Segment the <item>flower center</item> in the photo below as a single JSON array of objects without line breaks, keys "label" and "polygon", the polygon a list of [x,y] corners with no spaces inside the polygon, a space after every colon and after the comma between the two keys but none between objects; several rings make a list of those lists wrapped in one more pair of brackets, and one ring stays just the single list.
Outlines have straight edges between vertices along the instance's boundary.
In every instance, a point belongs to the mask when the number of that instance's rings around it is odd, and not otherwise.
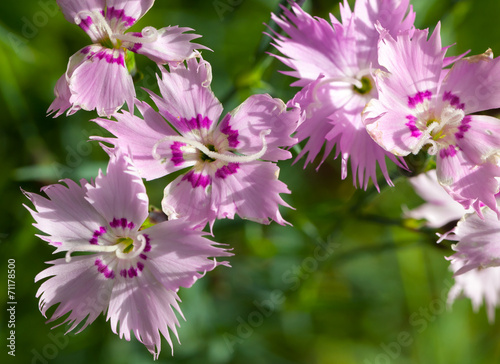
[{"label": "flower center", "polygon": [[463,133],[468,130],[468,119],[465,115],[464,111],[449,104],[445,104],[440,111],[430,109],[430,100],[426,100],[416,107],[416,116],[408,115],[407,118],[410,121],[405,125],[409,126],[413,136],[420,138],[420,140],[412,151],[415,155],[425,145],[429,144],[428,154],[435,155],[440,149],[447,148],[450,144],[455,144],[456,140],[463,137]]},{"label": "flower center", "polygon": [[[198,141],[190,139],[180,135],[166,136],[155,143],[152,152],[152,156],[157,160],[162,160],[161,156],[157,150],[160,145],[165,142],[176,142],[183,143],[196,149],[200,152],[200,160],[208,162],[212,162],[217,160],[229,163],[248,163],[259,159],[267,152],[267,147],[266,136],[271,133],[270,129],[260,131],[259,138],[261,139],[262,145],[261,149],[256,153],[248,155],[239,155],[232,153],[231,154],[219,153],[213,144],[209,144],[205,145]],[[164,157],[163,161],[166,161]]]},{"label": "flower center", "polygon": [[[216,159],[211,158],[201,151],[199,151],[200,155],[200,158],[202,162],[214,162]],[[210,144],[209,144],[206,146],[209,151],[213,152],[217,152],[217,151],[214,145]]]},{"label": "flower center", "polygon": [[363,76],[360,81],[361,83],[361,87],[357,87],[360,85],[358,84],[353,84],[353,90],[358,93],[362,95],[368,94],[372,89],[373,88],[372,83],[369,77],[367,76]]}]

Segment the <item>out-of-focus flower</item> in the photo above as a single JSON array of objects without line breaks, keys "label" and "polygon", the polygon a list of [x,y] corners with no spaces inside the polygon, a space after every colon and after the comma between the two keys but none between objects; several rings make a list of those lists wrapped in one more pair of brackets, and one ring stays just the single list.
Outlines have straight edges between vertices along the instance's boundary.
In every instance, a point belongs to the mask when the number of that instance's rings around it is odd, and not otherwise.
[{"label": "out-of-focus flower", "polygon": [[423,219],[427,220],[427,226],[434,228],[438,228],[445,225],[450,222],[457,221],[463,217],[467,211],[462,205],[451,198],[451,197],[438,182],[436,174],[436,170],[431,170],[427,172],[411,178],[409,180],[415,191],[426,202],[420,206],[414,209],[405,211],[405,216],[416,219]]}]

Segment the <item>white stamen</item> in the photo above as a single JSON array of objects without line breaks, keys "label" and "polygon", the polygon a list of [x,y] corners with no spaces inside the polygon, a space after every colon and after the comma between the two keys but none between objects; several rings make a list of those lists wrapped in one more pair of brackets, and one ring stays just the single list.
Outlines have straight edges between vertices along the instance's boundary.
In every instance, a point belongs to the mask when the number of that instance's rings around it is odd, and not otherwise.
[{"label": "white stamen", "polygon": [[[133,251],[129,253],[125,253],[124,254],[123,249],[117,249],[116,252],[116,256],[121,259],[131,259],[135,258],[141,254],[146,246],[146,238],[141,234],[136,237],[137,241],[139,241],[141,245],[136,249]],[[118,245],[122,248],[126,248],[127,246],[129,246],[124,243]]]},{"label": "white stamen", "polygon": [[267,144],[265,136],[271,133],[270,129],[260,131],[259,136],[262,142],[262,148],[256,153],[249,155],[221,154],[210,150],[204,145],[197,141],[188,139],[180,135],[174,136],[167,136],[161,139],[153,145],[152,155],[157,160],[161,160],[161,155],[157,152],[158,146],[164,142],[170,141],[184,143],[197,149],[203,153],[203,154],[212,159],[232,163],[242,163],[254,161],[262,157],[267,152]]},{"label": "white stamen", "polygon": [[73,247],[69,250],[66,253],[65,259],[68,264],[71,260],[71,254],[74,252],[115,252],[119,246],[115,245],[110,245],[112,246],[106,245],[107,246],[99,245],[94,245],[86,243],[72,243]]},{"label": "white stamen", "polygon": [[435,129],[440,127],[439,123],[437,122],[432,122],[423,133],[419,141],[412,150],[413,155],[414,154],[418,154],[418,153],[424,145],[428,144],[432,145],[428,151],[429,154],[434,155],[437,153],[438,149],[437,143],[433,140],[431,136],[431,132]]},{"label": "white stamen", "polygon": [[113,32],[110,26],[104,16],[98,11],[94,12],[86,11],[81,11],[76,15],[74,20],[76,25],[79,25],[81,22],[83,17],[91,17],[93,24],[90,26],[95,26],[97,29],[97,25],[105,30],[108,37],[115,46],[116,44],[115,37],[113,36]]},{"label": "white stamen", "polygon": [[141,31],[142,37],[138,37],[130,34],[118,34],[114,35],[114,38],[123,41],[125,41],[133,43],[152,43],[158,40],[159,34],[158,30],[153,27],[149,26],[145,28]]}]

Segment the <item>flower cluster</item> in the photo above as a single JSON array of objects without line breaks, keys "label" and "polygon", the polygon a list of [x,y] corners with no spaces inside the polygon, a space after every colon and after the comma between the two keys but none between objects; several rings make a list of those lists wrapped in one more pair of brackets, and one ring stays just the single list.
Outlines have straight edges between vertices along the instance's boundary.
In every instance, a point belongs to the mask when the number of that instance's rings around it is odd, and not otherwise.
[{"label": "flower cluster", "polygon": [[[393,185],[389,171],[392,165],[408,170],[404,157],[410,154],[426,153],[435,160],[436,170],[413,178],[412,184],[428,203],[417,210],[407,212],[407,217],[427,219],[434,229],[464,216],[453,230],[441,238],[458,241],[450,263],[458,279],[449,296],[450,303],[463,291],[477,307],[485,298],[491,320],[500,292],[499,268],[500,250],[497,246],[500,212],[496,199],[500,189],[500,120],[476,113],[500,107],[500,62],[489,49],[483,55],[446,57],[447,47],[441,44],[439,23],[432,32],[414,28],[415,13],[407,0],[357,0],[352,11],[346,1],[340,8],[340,21],[332,15],[329,21],[311,16],[294,2],[270,17],[279,27],[269,35],[279,53],[273,56],[291,69],[283,72],[298,79],[291,85],[301,89],[286,103],[267,94],[252,95],[234,110],[222,116],[224,108],[211,90],[212,68],[199,52],[207,47],[190,42],[199,37],[178,26],[125,33],[152,7],[155,0],[57,0],[66,19],[82,28],[93,41],[70,58],[67,69],[55,85],[55,99],[47,112],[70,115],[81,109],[98,113],[94,121],[113,136],[93,136],[110,156],[106,174],[100,172],[94,181],[67,181],[42,188],[48,198],[25,191],[35,209],[28,207],[44,240],[66,256],[48,263],[52,264],[34,279],[42,282],[37,294],[42,315],[59,303],[49,322],[64,317],[71,330],[82,330],[104,312],[114,333],[130,341],[131,333],[157,358],[161,347],[161,334],[172,347],[169,331],[177,337],[178,288],[189,287],[218,265],[229,266],[228,262],[215,259],[231,256],[230,250],[206,238],[205,228],[212,230],[215,220],[239,216],[262,224],[286,224],[279,206],[290,207],[279,195],[291,193],[279,178],[278,162],[293,157],[289,149],[302,141],[304,146],[297,159],[307,155],[306,166],[324,150],[320,165],[335,148],[335,158],[341,155],[343,180],[351,169],[354,186],[366,189],[371,181],[378,190],[377,166],[389,186]],[[158,65],[159,95],[149,90],[150,102],[136,99],[133,77],[135,70],[134,53],[145,55]],[[143,180],[157,179],[177,172],[177,177],[165,187],[161,205],[165,221],[154,221],[148,216],[149,201]],[[126,102],[128,110],[120,110]]]},{"label": "flower cluster", "polygon": [[342,156],[342,178],[347,177],[349,160],[354,184],[366,188],[370,178],[378,189],[376,170],[378,164],[388,184],[392,184],[386,162],[387,158],[400,167],[409,169],[403,158],[410,154],[424,153],[435,160],[436,169],[413,179],[417,191],[429,203],[416,210],[407,212],[407,217],[427,218],[429,227],[437,228],[451,221],[458,221],[467,211],[473,211],[464,217],[453,231],[443,237],[460,241],[454,248],[457,252],[452,258],[452,269],[457,277],[456,285],[450,292],[450,303],[462,291],[473,300],[476,308],[485,296],[490,319],[499,297],[498,284],[494,284],[489,293],[484,289],[471,289],[473,284],[485,287],[488,282],[497,281],[496,272],[482,272],[487,267],[500,266],[500,256],[494,232],[500,225],[497,198],[500,188],[500,122],[497,118],[476,113],[500,108],[500,58],[494,58],[491,49],[480,55],[445,57],[449,47],[441,45],[439,22],[429,37],[429,31],[414,28],[415,13],[407,0],[357,0],[352,11],[346,1],[340,5],[341,20],[331,15],[329,21],[309,15],[296,4],[289,9],[283,7],[283,15],[271,15],[283,33],[272,31],[273,44],[280,53],[274,57],[293,70],[283,72],[298,79],[291,85],[301,87],[289,105],[299,105],[304,115],[304,120],[297,129],[296,136],[300,142],[307,140],[298,158],[307,154],[306,164],[313,161],[324,148],[321,164],[335,147],[335,157]]}]

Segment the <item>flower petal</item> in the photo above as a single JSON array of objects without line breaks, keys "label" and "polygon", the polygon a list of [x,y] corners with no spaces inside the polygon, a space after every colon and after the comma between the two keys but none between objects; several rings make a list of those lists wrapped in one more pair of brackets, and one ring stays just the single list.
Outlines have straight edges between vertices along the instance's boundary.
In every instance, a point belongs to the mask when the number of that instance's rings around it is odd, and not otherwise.
[{"label": "flower petal", "polygon": [[[175,26],[171,26],[154,31],[151,27],[146,28],[140,33],[127,33],[138,38],[144,38],[144,41],[139,41],[134,43],[126,41],[123,45],[130,50],[136,53],[141,54],[146,56],[155,62],[160,64],[173,63],[178,63],[195,56],[194,50],[199,49],[209,49],[201,45],[190,42],[202,36],[190,33],[185,33],[194,29]],[[149,36],[153,40],[148,40]]]},{"label": "flower petal", "polygon": [[106,18],[114,31],[122,32],[126,29],[131,27],[134,24],[151,8],[154,3],[154,0],[106,0]]},{"label": "flower petal", "polygon": [[213,179],[212,194],[213,205],[217,212],[217,218],[228,218],[232,219],[236,213],[241,217],[264,224],[269,224],[271,219],[282,225],[288,224],[282,217],[279,211],[279,205],[290,207],[279,195],[281,193],[290,193],[286,185],[282,182],[278,180],[279,169],[274,163],[258,161],[225,166],[219,169],[215,174]]},{"label": "flower petal", "polygon": [[144,269],[142,273],[132,279],[117,279],[113,288],[106,319],[110,321],[112,331],[129,341],[131,330],[138,341],[144,344],[156,361],[161,349],[161,340],[160,333],[166,338],[173,351],[172,341],[170,337],[169,328],[178,340],[177,328],[179,324],[174,309],[182,316],[178,303],[179,298],[175,291],[168,290],[160,284],[151,273]]},{"label": "flower petal", "polygon": [[32,202],[36,210],[34,211],[27,207],[34,218],[36,222],[34,226],[47,235],[39,235],[42,239],[57,247],[56,252],[70,250],[72,242],[89,242],[93,235],[93,233],[106,223],[102,216],[86,201],[85,196],[89,185],[86,180],[82,179],[79,185],[71,180],[67,179],[62,181],[67,185],[67,187],[61,184],[55,184],[47,186],[42,189],[49,198],[45,198],[37,194],[25,192],[25,194]]},{"label": "flower petal", "polygon": [[61,9],[67,21],[74,23],[78,25],[81,19],[81,13],[85,13],[104,12],[106,5],[106,0],[57,0],[57,3]]},{"label": "flower petal", "polygon": [[369,102],[363,112],[363,119],[367,132],[373,139],[377,143],[383,148],[393,154],[399,156],[405,156],[411,153],[421,140],[421,139],[427,137],[422,133],[415,132],[416,129],[412,129],[411,124],[413,115],[409,112],[407,108],[392,100],[392,107],[388,107],[387,98],[384,98],[384,102],[374,99]]},{"label": "flower petal", "polygon": [[295,3],[290,11],[282,6],[284,16],[279,17],[272,13],[272,20],[286,32],[288,38],[276,32],[272,34],[275,42],[274,46],[286,57],[274,56],[295,71],[282,72],[298,79],[292,86],[305,86],[310,82],[316,80],[320,74],[333,75],[355,75],[358,67],[354,52],[346,52],[346,49],[355,49],[354,39],[343,36],[343,28],[341,24],[330,25],[326,20],[319,18],[314,18],[303,10]]},{"label": "flower petal", "polygon": [[214,221],[216,217],[215,211],[212,208],[212,178],[206,170],[196,171],[192,168],[189,172],[178,177],[165,187],[162,203],[162,209],[169,219],[185,218],[190,220],[197,227],[204,227],[208,221]]},{"label": "flower petal", "polygon": [[[72,105],[70,101],[71,94],[66,78],[66,74],[63,74],[58,80],[55,86],[54,91],[56,98],[51,104],[47,112],[49,115],[56,111],[54,118],[59,116],[63,114],[67,109],[71,108]],[[73,109],[68,112],[68,116],[74,113],[81,107],[77,106],[76,105]]]},{"label": "flower petal", "polygon": [[[327,140],[335,141],[337,148],[337,154],[342,154],[342,179],[346,178],[348,161],[350,161],[351,172],[354,186],[362,188],[366,190],[371,179],[378,190],[377,173],[377,163],[389,186],[393,184],[388,173],[386,161],[386,157],[400,167],[405,168],[404,160],[400,160],[392,153],[386,151],[371,138],[362,122],[361,112],[365,106],[364,99],[354,98],[342,109],[333,114],[330,118],[331,119],[332,129],[326,136]],[[352,110],[352,112],[347,112],[347,110]]]},{"label": "flower petal", "polygon": [[481,164],[489,160],[493,160],[500,155],[500,121],[496,118],[484,115],[469,115],[464,118],[458,132],[455,135],[457,141],[457,145],[471,161],[477,164]]},{"label": "flower petal", "polygon": [[69,77],[69,87],[72,94],[70,101],[71,103],[89,111],[95,109],[100,116],[108,117],[115,113],[126,101],[128,105],[129,110],[133,110],[135,91],[132,79],[126,67],[124,59],[125,55],[123,51],[104,48],[105,47],[94,46],[89,52],[86,59]]},{"label": "flower petal", "polygon": [[208,258],[224,257],[233,255],[224,249],[217,246],[217,243],[203,237],[203,232],[192,229],[190,222],[180,219],[163,222],[142,231],[148,235],[152,242],[154,251],[154,257],[145,261],[146,267],[165,288],[169,290],[176,291],[180,286],[188,288],[192,286],[196,280],[202,277],[204,273],[211,270],[221,264],[228,265],[228,262],[217,262],[213,259]]},{"label": "flower petal", "polygon": [[436,170],[431,170],[409,179],[409,181],[417,194],[427,202],[418,207],[409,211],[405,212],[405,216],[416,219],[426,219],[429,227],[434,228],[438,228],[452,221],[458,220],[467,213],[465,208],[451,197],[439,183],[437,179]]},{"label": "flower petal", "polygon": [[456,275],[462,274],[474,269],[479,268],[496,267],[500,266],[500,259],[499,238],[500,224],[497,214],[489,208],[482,208],[482,218],[474,213],[468,214],[458,222],[457,226],[452,231],[453,235],[448,239],[458,241],[453,248],[456,252],[451,259],[460,259],[463,263],[461,268],[456,271]]},{"label": "flower petal", "polygon": [[500,188],[497,178],[500,177],[500,167],[491,163],[485,163],[481,165],[477,165],[469,160],[461,150],[457,150],[455,146],[451,145],[446,149],[441,149],[437,156],[436,164],[437,166],[437,176],[440,183],[450,195],[467,209],[472,206],[479,215],[481,215],[481,206],[484,204],[497,213],[500,219],[500,214],[495,197]]},{"label": "flower petal", "polygon": [[452,92],[454,96],[460,100],[456,102],[462,104],[465,114],[469,114],[490,109],[500,108],[500,58],[493,59],[491,49],[484,54],[470,57],[464,58],[456,62],[448,73],[441,88],[440,94],[444,95],[448,92]]},{"label": "flower petal", "polygon": [[[495,309],[500,302],[500,267],[489,267],[469,270],[465,273],[454,276],[455,282],[454,286],[450,289],[447,300],[448,305],[451,306],[456,299],[462,295],[469,298],[471,300],[474,311],[477,312],[482,304],[485,303],[489,322],[493,325],[495,318]],[[455,272],[459,271],[465,264],[466,260],[457,256],[453,256],[451,262],[451,270]]]},{"label": "flower petal", "polygon": [[[219,118],[222,112],[222,106],[211,90],[210,85],[212,77],[210,64],[205,61],[192,58],[186,61],[187,68],[182,63],[175,67],[170,67],[170,73],[162,67],[162,79],[158,80],[160,90],[162,98],[150,92],[151,97],[158,107],[160,113],[182,134],[189,134],[192,130],[196,134],[198,139],[200,134],[205,135],[214,125]],[[201,125],[192,123],[191,120],[196,120],[200,118],[208,120]]]},{"label": "flower petal", "polygon": [[[413,26],[415,18],[415,13],[409,4],[409,0],[390,0],[386,1],[374,0],[356,0],[354,8],[354,16],[350,20],[354,23],[352,35],[356,37],[356,51],[358,54],[358,58],[369,60],[374,67],[378,65],[377,56],[377,47],[375,46],[379,40],[380,34],[375,25],[379,23],[381,27],[394,37],[400,33],[410,30]],[[342,18],[345,25],[346,19]]]},{"label": "flower petal", "polygon": [[304,147],[297,157],[295,162],[301,158],[307,153],[305,165],[314,161],[325,143],[325,147],[323,157],[319,165],[324,161],[334,147],[336,140],[326,138],[333,128],[330,118],[333,113],[347,104],[352,97],[352,92],[351,87],[344,87],[327,83],[322,86],[324,76],[320,75],[316,80],[310,83],[297,93],[293,99],[287,105],[292,106],[299,105],[305,116],[303,121],[299,124],[295,135],[299,142],[308,139]]},{"label": "flower petal", "polygon": [[436,96],[446,49],[441,47],[440,28],[439,22],[431,36],[427,41],[428,30],[417,30],[400,34],[395,39],[386,31],[382,32],[379,44],[379,64],[386,68],[390,75],[377,84],[379,88],[379,100],[387,106],[392,106],[396,103],[413,109],[415,105],[409,100],[421,92],[430,92],[430,97]]},{"label": "flower petal", "polygon": [[300,111],[297,107],[287,112],[286,105],[279,99],[273,98],[266,94],[262,95],[252,95],[239,106],[224,118],[218,127],[219,131],[225,134],[229,137],[229,147],[236,150],[240,153],[247,155],[256,153],[261,150],[263,145],[260,135],[261,132],[268,130],[271,133],[265,136],[267,146],[267,150],[261,159],[273,161],[289,159],[292,155],[289,151],[280,149],[279,147],[291,147],[297,143],[297,139],[289,136],[296,130],[300,115]]},{"label": "flower petal", "polygon": [[35,282],[51,276],[49,279],[43,282],[37,292],[36,297],[40,297],[39,307],[41,312],[45,317],[49,308],[60,303],[52,315],[49,322],[56,320],[70,313],[63,322],[58,325],[69,323],[70,327],[67,332],[71,331],[83,321],[83,326],[78,330],[81,331],[96,319],[101,313],[105,312],[110,298],[114,280],[107,278],[97,270],[94,263],[98,255],[74,256],[68,264],[65,259],[59,259],[47,263],[54,265],[39,273],[35,278]]},{"label": "flower petal", "polygon": [[[131,154],[132,158],[142,177],[148,180],[159,178],[180,169],[192,166],[195,162],[190,160],[191,154],[184,152],[181,143],[169,141],[158,143],[163,137],[178,135],[170,126],[160,114],[155,111],[145,102],[137,101],[136,105],[143,116],[142,119],[128,112],[124,111],[113,116],[118,120],[114,121],[107,119],[94,119],[95,122],[113,134],[117,138],[91,137],[91,139],[98,140],[113,144],[116,148],[127,151]],[[158,144],[156,151],[162,160],[155,159],[153,155],[153,147]],[[199,156],[196,152],[194,156]]]},{"label": "flower petal", "polygon": [[121,151],[111,156],[107,169],[107,174],[105,175],[100,171],[93,184],[88,186],[87,201],[106,219],[108,223],[116,219],[125,219],[134,223],[135,226],[139,226],[144,222],[148,215],[149,202],[144,184],[137,171],[127,156],[123,155]]}]

